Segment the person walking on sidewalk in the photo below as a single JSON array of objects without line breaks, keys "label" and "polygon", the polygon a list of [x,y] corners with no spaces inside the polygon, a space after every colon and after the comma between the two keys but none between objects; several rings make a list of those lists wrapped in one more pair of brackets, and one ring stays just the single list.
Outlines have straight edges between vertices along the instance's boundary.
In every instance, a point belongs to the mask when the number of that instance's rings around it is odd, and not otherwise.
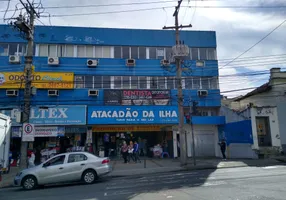
[{"label": "person walking on sidewalk", "polygon": [[134,162],[135,161],[134,158],[133,154],[134,150],[133,143],[131,140],[128,147],[128,162],[130,162],[131,158]]},{"label": "person walking on sidewalk", "polygon": [[127,163],[128,149],[128,147],[125,141],[123,141],[123,144],[121,148],[121,153],[124,160],[124,163]]},{"label": "person walking on sidewalk", "polygon": [[226,154],[225,156],[226,147],[226,143],[225,139],[222,139],[220,143],[219,143],[222,155],[224,160],[226,160]]},{"label": "person walking on sidewalk", "polygon": [[134,142],[134,146],[133,147],[134,149],[133,154],[135,162],[139,161],[141,164],[141,161],[139,157],[139,145],[135,140]]}]

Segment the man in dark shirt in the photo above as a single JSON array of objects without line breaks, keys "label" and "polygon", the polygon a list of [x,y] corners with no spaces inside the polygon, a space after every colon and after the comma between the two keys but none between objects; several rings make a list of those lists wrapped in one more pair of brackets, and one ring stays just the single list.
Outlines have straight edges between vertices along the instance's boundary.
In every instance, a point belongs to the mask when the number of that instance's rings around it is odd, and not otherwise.
[{"label": "man in dark shirt", "polygon": [[226,147],[226,143],[225,139],[222,139],[220,143],[219,143],[222,155],[223,155],[223,159],[227,160],[226,159],[226,154],[225,156]]}]

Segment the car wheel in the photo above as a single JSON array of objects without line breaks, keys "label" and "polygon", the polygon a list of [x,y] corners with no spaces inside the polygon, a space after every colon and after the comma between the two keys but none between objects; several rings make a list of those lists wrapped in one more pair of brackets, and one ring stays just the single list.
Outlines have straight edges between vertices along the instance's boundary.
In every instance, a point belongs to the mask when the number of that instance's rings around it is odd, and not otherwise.
[{"label": "car wheel", "polygon": [[36,188],[37,186],[37,181],[35,177],[33,176],[26,176],[25,178],[24,176],[22,183],[22,187],[26,190],[31,190]]},{"label": "car wheel", "polygon": [[84,172],[82,178],[84,183],[89,184],[90,184],[94,183],[97,178],[97,175],[95,171],[92,170],[88,170]]}]

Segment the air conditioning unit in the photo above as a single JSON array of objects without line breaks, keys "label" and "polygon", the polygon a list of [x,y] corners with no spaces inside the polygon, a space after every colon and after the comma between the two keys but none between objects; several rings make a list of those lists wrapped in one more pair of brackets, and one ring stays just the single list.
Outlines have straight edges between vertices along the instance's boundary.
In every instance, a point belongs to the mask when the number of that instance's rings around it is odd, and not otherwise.
[{"label": "air conditioning unit", "polygon": [[170,64],[169,60],[168,60],[162,59],[164,60],[161,60],[160,64],[161,62],[161,66],[169,66]]},{"label": "air conditioning unit", "polygon": [[88,61],[87,59],[87,66],[90,67],[94,67],[98,66],[99,62],[99,60],[93,60],[89,59]]},{"label": "air conditioning unit", "polygon": [[205,61],[201,60],[197,60],[196,63],[196,67],[204,67],[205,65]]},{"label": "air conditioning unit", "polygon": [[18,96],[18,90],[6,90],[6,96]]},{"label": "air conditioning unit", "polygon": [[88,96],[98,96],[99,95],[99,91],[97,90],[92,90],[92,89],[88,91]]},{"label": "air conditioning unit", "polygon": [[48,96],[59,96],[59,90],[48,90]]},{"label": "air conditioning unit", "polygon": [[59,63],[59,58],[57,57],[48,57],[48,65],[58,65]]},{"label": "air conditioning unit", "polygon": [[20,56],[16,55],[10,55],[9,58],[9,63],[14,64],[19,64],[20,62]]},{"label": "air conditioning unit", "polygon": [[136,60],[134,59],[126,59],[126,66],[132,67],[136,65]]},{"label": "air conditioning unit", "polygon": [[198,90],[198,96],[203,97],[207,96],[208,95],[208,91],[206,90]]}]

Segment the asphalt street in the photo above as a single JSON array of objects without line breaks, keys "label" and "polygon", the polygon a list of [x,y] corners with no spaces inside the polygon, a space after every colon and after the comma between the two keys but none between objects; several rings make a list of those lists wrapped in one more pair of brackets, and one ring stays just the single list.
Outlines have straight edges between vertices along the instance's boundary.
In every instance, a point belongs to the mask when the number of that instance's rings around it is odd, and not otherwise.
[{"label": "asphalt street", "polygon": [[0,190],[0,199],[3,200],[86,200],[112,199],[148,200],[152,199],[161,200],[165,199],[194,200],[286,200],[286,166],[272,166],[270,167],[251,167],[235,168],[212,170],[204,170],[170,173],[151,175],[123,178],[105,178],[92,185],[81,185],[77,184],[50,186],[31,191],[24,191],[20,188],[8,188]]}]

